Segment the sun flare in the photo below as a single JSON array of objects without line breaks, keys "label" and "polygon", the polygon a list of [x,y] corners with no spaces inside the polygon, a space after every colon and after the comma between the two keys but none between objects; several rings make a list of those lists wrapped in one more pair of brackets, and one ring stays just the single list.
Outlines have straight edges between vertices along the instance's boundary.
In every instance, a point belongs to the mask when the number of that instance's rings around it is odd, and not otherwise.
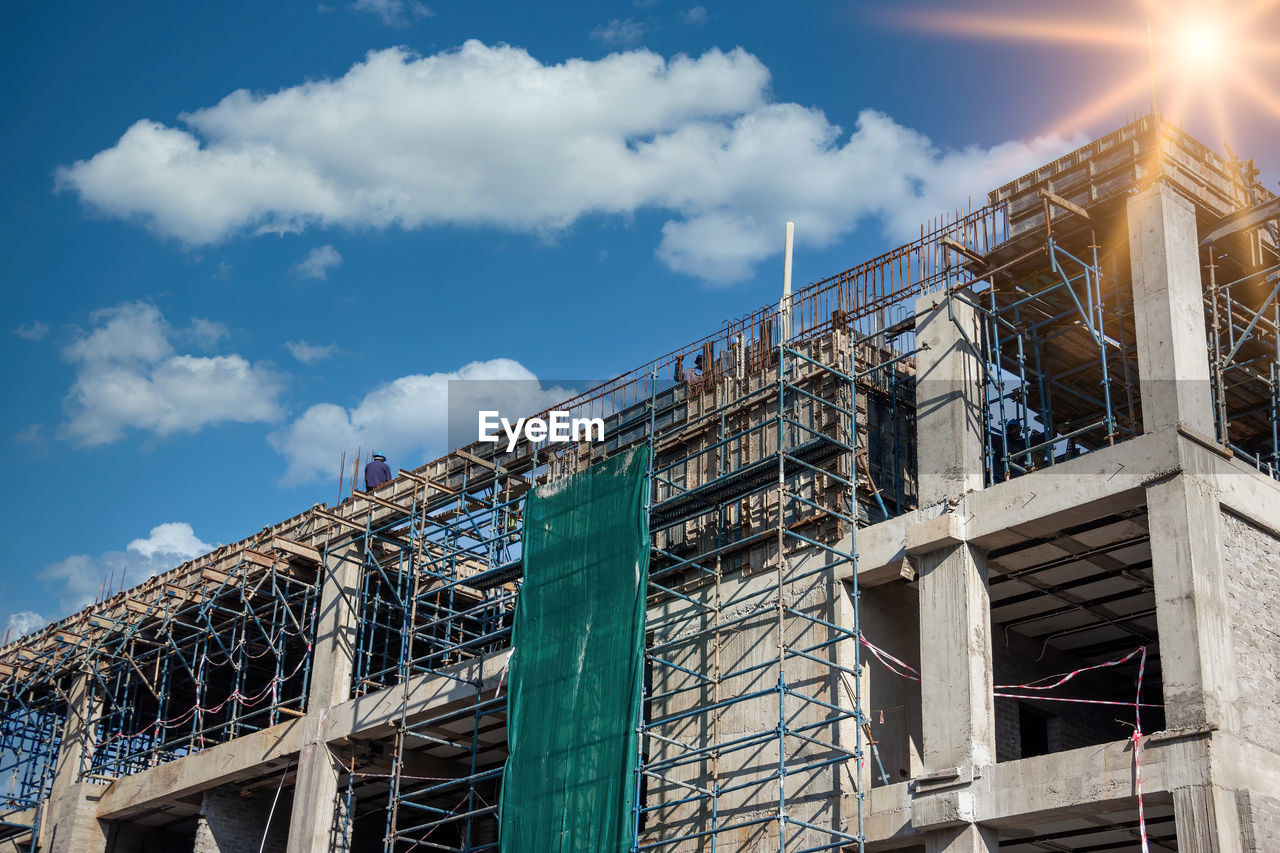
[{"label": "sun flare", "polygon": [[1280,118],[1280,48],[1280,0],[1243,0],[1239,2],[1163,2],[1159,0],[1139,0],[1130,10],[1129,20],[1091,23],[1039,15],[1024,16],[968,14],[941,10],[908,16],[909,26],[976,38],[1078,45],[1099,50],[1129,52],[1135,58],[1133,73],[1098,93],[1054,124],[1067,133],[1083,130],[1087,124],[1120,110],[1151,106],[1158,99],[1159,112],[1176,122],[1206,117],[1224,142],[1233,143],[1232,119],[1253,114]]}]

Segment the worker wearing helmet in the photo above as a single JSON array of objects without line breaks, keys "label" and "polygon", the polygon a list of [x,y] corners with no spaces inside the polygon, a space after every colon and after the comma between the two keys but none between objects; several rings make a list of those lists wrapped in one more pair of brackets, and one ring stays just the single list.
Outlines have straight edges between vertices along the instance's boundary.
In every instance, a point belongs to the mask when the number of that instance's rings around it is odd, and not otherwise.
[{"label": "worker wearing helmet", "polygon": [[374,451],[372,459],[366,466],[364,474],[366,491],[371,491],[392,479],[390,468],[386,463],[386,456],[380,451]]}]

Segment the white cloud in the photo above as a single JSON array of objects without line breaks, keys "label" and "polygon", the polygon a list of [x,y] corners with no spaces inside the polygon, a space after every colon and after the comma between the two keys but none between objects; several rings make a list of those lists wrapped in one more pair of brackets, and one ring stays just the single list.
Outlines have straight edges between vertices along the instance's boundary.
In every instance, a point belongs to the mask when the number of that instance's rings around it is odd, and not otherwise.
[{"label": "white cloud", "polygon": [[14,440],[19,443],[35,445],[42,445],[46,439],[44,425],[39,423],[33,423],[22,427],[15,435]]},{"label": "white cloud", "polygon": [[643,39],[647,29],[646,25],[631,18],[624,19],[612,19],[608,23],[595,27],[590,33],[590,37],[610,46],[627,46],[637,44]]},{"label": "white cloud", "polygon": [[374,51],[338,79],[307,82],[266,95],[237,90],[214,106],[184,115],[185,130],[142,119],[112,147],[58,171],[58,187],[76,191],[84,203],[117,217],[138,219],[158,232],[197,245],[248,232],[302,231],[311,226],[368,228],[470,225],[549,235],[588,215],[628,215],[648,209],[669,215],[656,255],[675,270],[725,284],[749,276],[755,264],[781,250],[780,223],[794,220],[800,246],[823,247],[870,219],[879,221],[892,240],[916,236],[919,222],[1052,159],[1076,144],[1054,136],[985,148],[943,149],[882,113],[865,110],[847,133],[817,109],[771,100],[769,69],[742,49],[667,60],[644,49],[545,66],[520,48],[469,41],[456,50],[420,58],[401,48]]},{"label": "white cloud", "polygon": [[184,331],[184,336],[189,338],[200,347],[208,349],[214,346],[229,334],[225,325],[219,322],[198,318],[193,318],[190,328]]},{"label": "white cloud", "polygon": [[434,11],[424,3],[413,0],[356,0],[350,5],[353,11],[375,14],[385,25],[397,28],[407,27],[412,20],[434,17]]},{"label": "white cloud", "polygon": [[[203,357],[175,353],[172,340],[178,336],[155,306],[135,301],[95,312],[90,318],[95,327],[65,348],[63,356],[77,367],[77,376],[64,402],[68,417],[58,435],[89,447],[117,441],[129,429],[144,430],[162,436],[181,431],[195,432],[207,425],[230,421],[243,423],[272,421],[280,417],[278,398],[283,389],[278,377],[265,367],[252,365],[238,354]],[[197,340],[221,337],[225,330],[221,325],[197,320],[185,335]]]},{"label": "white cloud", "polygon": [[314,345],[301,341],[290,341],[281,345],[289,351],[293,358],[304,364],[311,364],[332,357],[337,350],[336,344],[324,345]]},{"label": "white cloud", "polygon": [[131,587],[152,576],[212,550],[214,546],[204,542],[195,536],[192,526],[184,522],[170,522],[153,527],[148,537],[132,540],[124,551],[108,551],[96,556],[74,555],[45,567],[37,575],[56,597],[62,615],[74,612],[92,603],[104,589],[114,591],[122,585]]},{"label": "white cloud", "polygon": [[[269,443],[289,461],[282,482],[290,485],[335,475],[344,451],[381,449],[388,453],[390,464],[409,469],[447,451],[445,434],[450,425],[449,380],[523,380],[501,384],[501,409],[527,416],[568,398],[573,393],[562,388],[542,388],[532,373],[515,360],[501,358],[468,364],[455,371],[404,376],[373,389],[352,409],[330,403],[313,404],[300,417],[268,436]],[[487,398],[484,394],[468,403]],[[473,434],[475,423],[468,422]]]},{"label": "white cloud", "polygon": [[38,341],[44,338],[47,334],[50,327],[46,324],[37,320],[32,322],[30,326],[23,324],[12,330],[12,333],[25,340],[32,341]]},{"label": "white cloud", "polygon": [[34,632],[45,627],[50,621],[38,613],[31,611],[22,611],[8,615],[6,628],[12,639]]},{"label": "white cloud", "polygon": [[323,280],[327,279],[327,274],[329,270],[340,265],[342,261],[342,255],[331,245],[325,245],[315,248],[310,251],[307,257],[292,267],[291,272],[302,277]]},{"label": "white cloud", "polygon": [[685,24],[692,26],[701,26],[706,24],[710,18],[708,11],[703,5],[697,5],[681,12],[680,17]]},{"label": "white cloud", "polygon": [[148,537],[135,539],[128,544],[127,550],[137,552],[150,561],[158,555],[170,555],[186,559],[206,553],[214,547],[196,538],[191,524],[183,522],[169,522],[153,527]]}]

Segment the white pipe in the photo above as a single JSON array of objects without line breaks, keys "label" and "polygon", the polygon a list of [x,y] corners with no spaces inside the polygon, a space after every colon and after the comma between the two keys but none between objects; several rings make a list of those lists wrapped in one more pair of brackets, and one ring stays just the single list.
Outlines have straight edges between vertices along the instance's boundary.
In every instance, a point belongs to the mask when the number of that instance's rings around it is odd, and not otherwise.
[{"label": "white pipe", "polygon": [[795,226],[793,222],[787,221],[785,227],[784,272],[783,293],[781,304],[781,314],[782,326],[780,334],[784,342],[789,341],[791,328],[792,268]]},{"label": "white pipe", "polygon": [[789,300],[792,292],[792,266],[795,226],[793,222],[787,221],[785,229],[784,274],[784,281],[783,296]]}]

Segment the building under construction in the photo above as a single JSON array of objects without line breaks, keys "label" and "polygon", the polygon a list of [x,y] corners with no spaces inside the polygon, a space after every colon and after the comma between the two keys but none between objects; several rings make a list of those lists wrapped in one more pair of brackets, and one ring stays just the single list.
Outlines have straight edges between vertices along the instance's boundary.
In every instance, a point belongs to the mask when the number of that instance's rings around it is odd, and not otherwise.
[{"label": "building under construction", "polygon": [[[815,284],[557,407],[607,421],[604,442],[468,446],[333,506],[322,504],[109,598],[0,650],[0,850],[82,851],[430,851],[630,849],[636,851],[1280,851],[1280,402],[1278,200],[1248,163],[1216,154],[1164,120],[1150,115],[990,193],[988,205],[939,218],[914,241]],[[604,489],[630,470],[639,535],[637,619],[581,623],[615,614],[627,590],[542,546],[573,525],[585,554],[620,522]],[[588,673],[549,644],[599,635],[625,663]],[[558,696],[528,676],[538,653],[576,687]],[[534,793],[518,753],[541,739],[545,783]],[[700,379],[672,382],[676,357],[704,356]]]}]

